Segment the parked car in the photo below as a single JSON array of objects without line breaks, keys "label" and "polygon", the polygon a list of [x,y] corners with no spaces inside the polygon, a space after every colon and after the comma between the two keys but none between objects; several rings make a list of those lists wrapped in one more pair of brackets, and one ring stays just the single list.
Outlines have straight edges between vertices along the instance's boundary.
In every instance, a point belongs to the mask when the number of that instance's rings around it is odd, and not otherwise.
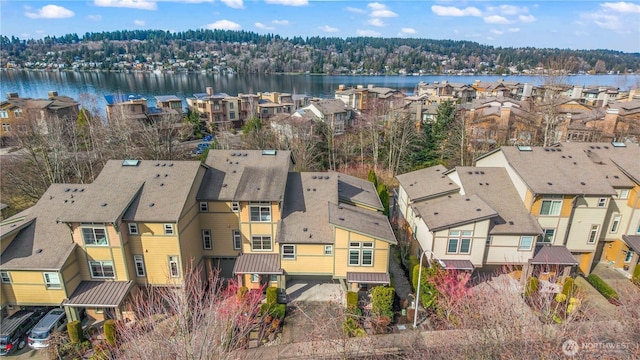
[{"label": "parked car", "polygon": [[2,320],[0,324],[0,355],[6,355],[17,350],[21,350],[26,345],[27,335],[30,329],[41,319],[44,314],[44,312],[36,310],[21,310]]},{"label": "parked car", "polygon": [[27,341],[29,346],[34,349],[39,349],[49,347],[49,340],[52,332],[61,330],[67,325],[67,317],[64,309],[57,308],[50,311],[32,328]]}]

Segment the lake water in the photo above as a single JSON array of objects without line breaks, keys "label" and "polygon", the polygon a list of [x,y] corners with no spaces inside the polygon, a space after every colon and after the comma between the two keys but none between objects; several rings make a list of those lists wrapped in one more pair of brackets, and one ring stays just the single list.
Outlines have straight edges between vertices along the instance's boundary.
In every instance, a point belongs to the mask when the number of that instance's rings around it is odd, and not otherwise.
[{"label": "lake water", "polygon": [[[500,80],[528,83],[539,85],[544,83],[544,78],[539,76],[499,76],[479,75],[465,76],[443,75],[407,76],[354,76],[342,75],[338,76],[318,75],[262,75],[258,74],[242,75],[219,75],[195,73],[162,74],[150,73],[71,72],[46,71],[2,70],[0,74],[0,93],[3,97],[10,92],[18,92],[21,97],[46,98],[48,91],[56,91],[61,95],[67,95],[86,105],[87,94],[95,97],[97,107],[103,109],[106,104],[103,95],[117,93],[137,93],[147,98],[151,106],[155,105],[154,95],[175,95],[184,100],[196,93],[204,93],[207,86],[212,86],[215,92],[235,95],[239,93],[282,92],[326,98],[332,97],[339,85],[353,86],[370,84],[397,89],[407,94],[412,94],[417,84],[421,82],[432,83],[436,81],[445,81],[470,84],[477,80],[489,82]],[[595,76],[579,75],[566,77],[566,83],[582,85],[617,86],[622,90],[640,86],[640,75],[599,75]]]}]

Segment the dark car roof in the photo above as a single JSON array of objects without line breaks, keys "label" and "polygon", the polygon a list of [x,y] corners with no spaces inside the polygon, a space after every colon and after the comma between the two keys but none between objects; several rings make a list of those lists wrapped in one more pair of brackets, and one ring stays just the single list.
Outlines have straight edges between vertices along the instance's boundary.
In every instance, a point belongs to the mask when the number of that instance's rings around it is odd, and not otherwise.
[{"label": "dark car roof", "polygon": [[36,314],[31,311],[18,311],[9,317],[3,320],[0,324],[0,337],[10,336],[19,326],[30,318]]}]

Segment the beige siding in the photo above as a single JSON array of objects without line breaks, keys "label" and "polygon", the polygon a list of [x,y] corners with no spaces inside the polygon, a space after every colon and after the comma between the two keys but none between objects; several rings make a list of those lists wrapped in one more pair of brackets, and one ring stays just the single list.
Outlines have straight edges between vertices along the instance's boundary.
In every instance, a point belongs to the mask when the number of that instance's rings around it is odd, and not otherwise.
[{"label": "beige siding", "polygon": [[563,245],[564,241],[567,231],[569,220],[569,218],[561,217],[546,216],[544,217],[539,217],[538,222],[543,229],[556,229],[554,237],[554,245]]},{"label": "beige siding", "polygon": [[301,275],[305,274],[312,275],[333,275],[333,265],[334,259],[333,255],[324,255],[324,244],[299,244],[294,246],[296,247],[296,259],[281,259],[281,267],[286,271],[288,275]]},{"label": "beige siding", "polygon": [[509,176],[521,199],[524,201],[527,195],[528,188],[525,183],[515,171],[509,164],[504,154],[500,151],[496,151],[496,152],[490,155],[476,161],[476,167],[501,167],[505,168]]},{"label": "beige siding", "polygon": [[[489,220],[483,221],[456,227],[436,232],[434,233],[433,251],[440,259],[444,260],[448,259],[455,260],[469,260],[477,267],[481,267],[483,263],[484,253],[486,245],[486,239],[488,234]],[[472,231],[470,250],[470,254],[451,253],[447,253],[447,249],[449,237],[449,231]]]},{"label": "beige siding", "polygon": [[487,252],[485,264],[512,264],[517,263],[519,264],[526,263],[531,257],[532,259],[535,246],[529,251],[522,251],[518,250],[520,240],[520,236],[510,235],[497,235],[491,237],[491,245],[486,250]]},{"label": "beige siding", "polygon": [[[569,234],[567,244],[567,248],[572,251],[581,251],[590,252],[595,251],[598,241],[607,230],[606,228],[607,224],[604,224],[604,220],[606,213],[606,208],[588,207],[579,207],[574,210],[574,215]],[[599,225],[599,230],[598,237],[592,245],[587,243],[592,225]]]}]

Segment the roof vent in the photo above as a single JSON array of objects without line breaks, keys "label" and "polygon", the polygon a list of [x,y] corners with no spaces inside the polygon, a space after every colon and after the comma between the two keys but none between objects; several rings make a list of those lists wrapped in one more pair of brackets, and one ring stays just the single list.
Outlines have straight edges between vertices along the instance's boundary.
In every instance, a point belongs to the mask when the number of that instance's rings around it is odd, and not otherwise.
[{"label": "roof vent", "polygon": [[479,173],[479,171],[475,171],[475,174],[478,175]]},{"label": "roof vent", "polygon": [[468,173],[469,175],[473,175],[473,172],[472,171],[468,171]]},{"label": "roof vent", "polygon": [[156,163],[155,166],[155,167],[159,167],[160,165],[160,163]]},{"label": "roof vent", "polygon": [[607,146],[603,146],[604,149],[609,149],[609,147]]},{"label": "roof vent", "polygon": [[165,179],[167,176],[168,178],[168,174],[164,174]]},{"label": "roof vent", "polygon": [[513,221],[509,221],[508,224],[510,225],[514,225],[514,222]]},{"label": "roof vent", "polygon": [[236,155],[236,153],[231,153],[230,155],[233,157],[237,156]]},{"label": "roof vent", "polygon": [[572,156],[570,155],[568,155],[568,158],[572,158]]},{"label": "roof vent", "polygon": [[551,150],[547,148],[544,149],[545,152],[549,152]]},{"label": "roof vent", "polygon": [[313,179],[317,179],[317,176],[313,175],[312,178]]},{"label": "roof vent", "polygon": [[222,185],[223,188],[227,187],[227,184],[226,183]]},{"label": "roof vent", "polygon": [[84,188],[80,188],[79,190],[80,192],[84,192]]},{"label": "roof vent", "polygon": [[338,209],[342,209],[344,208],[340,205],[339,204]]},{"label": "roof vent", "polygon": [[72,189],[69,188],[65,188],[64,192],[68,192]]},{"label": "roof vent", "polygon": [[155,203],[151,203],[150,202],[149,207],[154,207],[155,205]]},{"label": "roof vent", "polygon": [[466,198],[465,201],[470,201],[470,198]]},{"label": "roof vent", "polygon": [[566,156],[564,155],[560,156],[563,158],[566,158]]},{"label": "roof vent", "polygon": [[581,185],[585,186],[587,184],[584,182],[580,182]]},{"label": "roof vent", "polygon": [[159,178],[160,176],[160,174],[156,174],[156,176],[154,177]]},{"label": "roof vent", "polygon": [[[260,189],[260,187],[255,188],[259,191]],[[315,189],[314,190],[315,192]]]},{"label": "roof vent", "polygon": [[550,182],[547,182],[547,183],[549,186],[554,185]]},{"label": "roof vent", "polygon": [[122,166],[138,166],[140,162],[140,160],[125,160],[122,162]]},{"label": "roof vent", "polygon": [[171,163],[167,165],[170,167],[173,167],[173,163]]},{"label": "roof vent", "polygon": [[374,225],[379,225],[379,222],[373,222]]},{"label": "roof vent", "polygon": [[75,188],[74,187],[73,192],[77,192],[78,190],[79,189]]},{"label": "roof vent", "polygon": [[479,212],[481,211],[481,208],[477,208],[476,211]]},{"label": "roof vent", "polygon": [[244,157],[245,157],[249,154],[245,153],[241,155],[243,156]]},{"label": "roof vent", "polygon": [[102,202],[101,207],[106,207],[107,205],[107,203],[103,203]]},{"label": "roof vent", "polygon": [[560,152],[563,150],[559,148],[557,149],[555,149],[555,151]]},{"label": "roof vent", "polygon": [[614,175],[614,177],[615,179],[619,179],[619,176],[618,175]]},{"label": "roof vent", "polygon": [[67,203],[69,201],[66,199],[62,202]]},{"label": "roof vent", "polygon": [[164,186],[164,183],[160,183],[160,186]]},{"label": "roof vent", "polygon": [[236,165],[240,163],[236,162],[235,162]]},{"label": "roof vent", "polygon": [[326,175],[325,174],[324,179],[329,179],[330,177]]},{"label": "roof vent", "polygon": [[310,188],[308,188],[305,190],[310,191]]},{"label": "roof vent", "polygon": [[339,217],[339,220],[344,221],[345,220],[344,217]]},{"label": "roof vent", "polygon": [[484,185],[482,184],[484,183],[479,183],[480,186]]},{"label": "roof vent", "polygon": [[[316,190],[316,188],[313,188],[314,193]],[[258,189],[259,191],[259,188]]]},{"label": "roof vent", "polygon": [[573,162],[574,165],[577,165],[577,162]]},{"label": "roof vent", "polygon": [[435,169],[436,172],[439,172],[441,170],[439,169]]},{"label": "roof vent", "polygon": [[415,184],[411,184],[408,186],[413,186]]},{"label": "roof vent", "polygon": [[39,254],[40,252],[41,254],[43,250],[39,248],[34,251]]},{"label": "roof vent", "polygon": [[480,174],[483,175],[486,173],[484,171],[480,171]]},{"label": "roof vent", "polygon": [[305,227],[304,229],[303,227],[303,232],[307,232],[308,230],[309,229]]},{"label": "roof vent", "polygon": [[440,214],[437,212],[432,213],[435,215],[436,215]]}]

